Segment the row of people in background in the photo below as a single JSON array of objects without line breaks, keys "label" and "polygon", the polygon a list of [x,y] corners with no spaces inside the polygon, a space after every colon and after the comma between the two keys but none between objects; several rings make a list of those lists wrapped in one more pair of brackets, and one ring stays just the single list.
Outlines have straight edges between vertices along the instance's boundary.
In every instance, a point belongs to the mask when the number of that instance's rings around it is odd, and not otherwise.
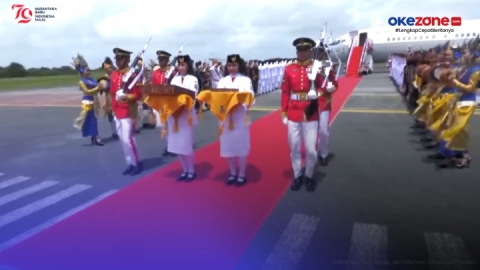
[{"label": "row of people in background", "polygon": [[[274,58],[276,59],[262,61],[256,60],[251,60],[246,63],[247,71],[247,75],[252,81],[254,92],[256,94],[262,94],[279,89],[284,71],[286,65],[292,63],[295,59],[286,59]],[[199,61],[195,63],[194,70],[195,68],[195,74],[199,80],[201,89],[216,88],[220,79],[224,77],[226,72],[228,72],[222,62],[214,59],[211,64]]]},{"label": "row of people in background", "polygon": [[421,91],[417,101],[417,106],[413,113],[415,124],[411,127],[423,135],[421,141],[427,149],[437,150],[434,154],[428,155],[428,159],[437,161],[437,166],[441,168],[465,168],[469,166],[471,158],[468,147],[469,139],[468,124],[476,108],[476,92],[480,85],[480,39],[478,37],[456,48],[450,47],[449,43],[432,49],[427,52],[418,51],[408,55],[408,62],[409,66],[416,64],[416,77],[412,83]]}]

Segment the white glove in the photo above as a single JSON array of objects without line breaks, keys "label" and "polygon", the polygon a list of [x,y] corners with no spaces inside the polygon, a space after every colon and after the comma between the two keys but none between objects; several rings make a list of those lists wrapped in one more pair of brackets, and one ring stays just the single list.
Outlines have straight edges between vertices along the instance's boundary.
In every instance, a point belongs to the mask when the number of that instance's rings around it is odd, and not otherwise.
[{"label": "white glove", "polygon": [[286,125],[287,125],[288,121],[287,117],[283,117],[282,120],[283,124]]},{"label": "white glove", "polygon": [[121,90],[117,91],[116,94],[116,100],[119,101],[123,99],[125,99],[126,95],[127,96],[123,90],[122,88]]},{"label": "white glove", "polygon": [[328,82],[326,89],[326,91],[330,93],[334,91],[335,89],[335,88],[331,82]]}]

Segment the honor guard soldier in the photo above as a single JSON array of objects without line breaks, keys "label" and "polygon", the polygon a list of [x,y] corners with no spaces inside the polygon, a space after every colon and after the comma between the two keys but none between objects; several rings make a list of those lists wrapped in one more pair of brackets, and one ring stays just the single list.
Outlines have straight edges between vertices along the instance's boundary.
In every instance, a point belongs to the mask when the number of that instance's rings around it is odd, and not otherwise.
[{"label": "honor guard soldier", "polygon": [[[283,122],[288,126],[288,140],[290,147],[290,154],[294,175],[294,179],[291,185],[291,190],[299,190],[303,182],[302,173],[302,165],[301,146],[303,140],[306,152],[305,177],[307,190],[312,192],[315,188],[314,173],[314,169],[317,159],[316,145],[317,141],[319,122],[318,98],[312,98],[307,95],[310,89],[308,74],[311,70],[312,66],[312,50],[316,45],[315,41],[309,38],[297,38],[292,45],[296,47],[297,57],[296,62],[286,66],[281,87],[281,106]],[[322,91],[321,87],[324,79],[321,74],[317,74],[315,81],[315,86],[317,93]],[[314,109],[307,114],[308,108],[312,108],[312,104],[315,105]]]},{"label": "honor guard soldier", "polygon": [[[137,101],[137,117],[135,120],[135,131],[136,133],[140,133],[143,125],[143,110],[144,106],[143,97],[139,97],[141,98]],[[142,68],[143,64],[143,59],[141,58],[138,59],[137,65],[135,69],[135,74],[139,74]]]},{"label": "honor guard soldier", "polygon": [[[332,68],[329,73],[324,75],[326,76],[328,75],[328,82],[325,83],[325,87],[320,88],[320,91],[318,91],[319,99],[319,108],[320,112],[319,127],[319,137],[317,151],[318,149],[318,158],[320,165],[324,166],[328,165],[329,148],[330,130],[329,119],[330,121],[330,114],[332,106],[331,102],[333,94],[338,88],[338,83],[336,79],[336,71]],[[320,54],[320,61],[327,59],[327,55],[324,47],[323,46],[319,49],[323,50]]]},{"label": "honor guard soldier", "polygon": [[[168,65],[169,59],[171,56],[171,54],[167,52],[162,50],[158,50],[156,53],[157,55],[159,66],[160,68],[152,72],[152,84],[155,85],[162,85],[169,84],[172,78],[176,75],[176,71],[173,71],[170,76],[170,78],[167,78],[169,72],[171,68],[175,68]],[[163,156],[175,155],[175,154],[168,151],[168,141],[166,141],[166,145],[164,151],[162,155]],[[164,138],[166,139],[164,140],[168,140],[168,136]],[[168,129],[168,124],[167,127]]]},{"label": "honor guard soldier", "polygon": [[[123,78],[130,69],[129,65],[131,52],[116,47],[113,51],[118,69],[111,74],[111,83],[110,92],[112,96],[112,108],[115,118],[116,125],[123,149],[127,164],[127,168],[123,171],[123,175],[135,175],[141,172],[141,166],[136,143],[134,136],[136,126],[135,122],[138,113],[137,104],[142,96],[140,88],[138,86],[134,86],[130,89],[122,89]],[[127,88],[130,84],[131,78],[125,87]]]}]

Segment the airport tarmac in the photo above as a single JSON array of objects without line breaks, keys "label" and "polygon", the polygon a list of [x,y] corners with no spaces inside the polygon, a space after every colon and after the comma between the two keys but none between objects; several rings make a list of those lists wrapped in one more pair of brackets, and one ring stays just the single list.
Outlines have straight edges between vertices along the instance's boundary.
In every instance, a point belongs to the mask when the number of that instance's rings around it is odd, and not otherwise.
[{"label": "airport tarmac", "polygon": [[[434,165],[423,162],[423,158],[431,152],[420,150],[419,138],[411,133],[410,126],[412,121],[400,96],[385,73],[365,75],[332,125],[330,147],[333,159],[327,168],[318,168],[317,178],[320,183],[314,193],[287,191],[260,229],[237,265],[238,270],[271,269],[300,270],[321,269],[479,269],[480,259],[480,218],[478,214],[479,166],[475,158],[480,154],[480,143],[472,139],[472,154],[474,159],[468,169],[437,170]],[[93,146],[72,127],[73,120],[79,113],[79,94],[59,89],[50,91],[0,95],[0,123],[4,128],[0,136],[1,156],[0,167],[0,250],[7,248],[96,202],[100,198],[115,192],[173,161],[173,159],[159,157],[165,146],[160,137],[160,130],[144,130],[136,137],[146,172],[136,177],[120,176],[125,166],[121,148],[116,141],[109,141],[102,147]],[[195,147],[199,149],[217,139],[217,121],[207,112],[196,131]],[[276,91],[258,97],[251,115],[253,122],[279,109],[280,93]],[[480,117],[474,116],[471,125],[472,138],[480,132]],[[100,133],[105,136],[110,135],[107,119],[100,119]]]}]

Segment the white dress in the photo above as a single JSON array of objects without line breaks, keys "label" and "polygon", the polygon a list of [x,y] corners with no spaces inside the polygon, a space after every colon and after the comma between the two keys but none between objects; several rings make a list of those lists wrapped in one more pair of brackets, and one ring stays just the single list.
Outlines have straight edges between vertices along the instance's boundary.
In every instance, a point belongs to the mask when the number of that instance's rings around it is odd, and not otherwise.
[{"label": "white dress", "polygon": [[[246,120],[248,109],[246,105],[238,107],[233,113],[232,116],[234,123],[234,130],[229,130],[230,114],[226,119],[223,132],[220,136],[220,156],[226,158],[248,156],[250,149],[250,133],[249,128],[251,123],[250,119]],[[221,79],[218,84],[218,88],[239,89],[240,92],[250,92],[254,95],[252,83],[249,77],[241,75],[230,75]]]},{"label": "white dress", "polygon": [[[184,111],[178,118],[178,132],[174,133],[174,125],[175,121],[173,116],[169,116],[167,120],[167,149],[169,152],[181,155],[192,155],[194,151],[193,147],[194,143],[194,128],[198,123],[196,113],[193,107],[190,112],[192,116],[193,120],[193,125],[188,125],[188,112]],[[178,75],[172,79],[171,85],[179,86],[190,90],[194,92],[196,97],[199,87],[198,81],[196,77],[191,75],[182,76]]]}]

